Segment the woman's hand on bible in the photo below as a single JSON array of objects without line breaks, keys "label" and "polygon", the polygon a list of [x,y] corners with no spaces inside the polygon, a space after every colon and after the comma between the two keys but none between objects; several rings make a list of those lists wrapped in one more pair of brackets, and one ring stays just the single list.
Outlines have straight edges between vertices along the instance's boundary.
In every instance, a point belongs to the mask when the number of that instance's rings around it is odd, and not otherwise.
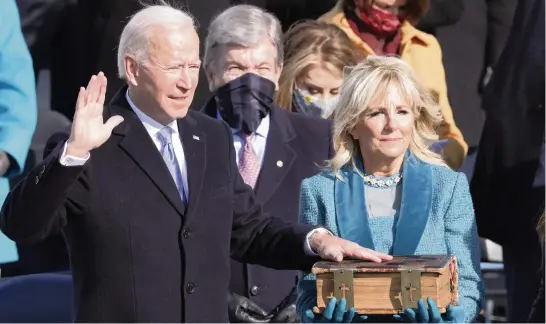
[{"label": "woman's hand on bible", "polygon": [[418,323],[463,323],[465,319],[463,308],[455,306],[449,305],[444,316],[440,313],[439,309],[433,300],[429,297],[427,298],[428,310],[423,299],[419,300],[418,304],[417,313],[412,309],[406,309],[402,315],[394,315],[395,319],[405,322]]},{"label": "woman's hand on bible", "polygon": [[[306,310],[304,314],[302,320],[301,318],[302,323],[351,323],[355,317],[356,312],[354,308],[349,308],[349,310],[345,312],[346,306],[346,299],[341,299],[338,304],[336,298],[331,298],[322,314],[316,314],[310,309]],[[367,317],[363,315],[359,316],[361,320],[365,320]]]}]

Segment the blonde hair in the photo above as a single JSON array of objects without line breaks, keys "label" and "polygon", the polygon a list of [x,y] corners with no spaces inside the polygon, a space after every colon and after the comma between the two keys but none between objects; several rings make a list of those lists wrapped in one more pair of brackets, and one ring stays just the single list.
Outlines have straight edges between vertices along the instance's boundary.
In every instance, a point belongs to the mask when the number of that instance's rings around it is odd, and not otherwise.
[{"label": "blonde hair", "polygon": [[435,130],[441,121],[440,107],[435,103],[430,93],[419,82],[415,74],[409,65],[401,59],[393,56],[368,56],[368,58],[346,73],[340,91],[340,97],[333,113],[333,142],[335,154],[331,160],[327,161],[327,166],[333,170],[337,178],[341,179],[339,171],[343,166],[351,162],[355,167],[355,157],[359,152],[358,141],[351,136],[350,132],[362,118],[369,106],[371,101],[377,96],[384,96],[390,85],[396,85],[406,100],[413,113],[415,119],[409,147],[409,151],[417,158],[424,162],[437,165],[446,165],[440,155],[431,151],[428,146],[439,138]]},{"label": "blonde hair", "polygon": [[312,68],[318,66],[330,66],[337,69],[341,75],[345,66],[355,66],[363,57],[360,50],[358,51],[345,33],[336,26],[325,23],[312,20],[305,20],[297,22],[291,26],[284,36],[285,59],[283,69],[279,81],[279,89],[275,95],[275,101],[278,106],[287,110],[292,110],[292,105],[294,84],[298,78],[306,74]]}]

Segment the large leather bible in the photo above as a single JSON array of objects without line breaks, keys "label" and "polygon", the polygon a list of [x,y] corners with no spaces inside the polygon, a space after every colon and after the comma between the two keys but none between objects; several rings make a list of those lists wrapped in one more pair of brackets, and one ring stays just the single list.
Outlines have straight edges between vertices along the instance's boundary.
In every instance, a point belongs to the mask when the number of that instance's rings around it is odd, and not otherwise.
[{"label": "large leather bible", "polygon": [[344,297],[347,301],[347,309],[354,306],[358,314],[395,314],[403,312],[406,308],[416,308],[418,300],[430,297],[435,301],[441,312],[445,312],[448,305],[457,305],[457,262],[455,256],[437,255],[424,255],[422,256],[396,256],[390,261],[378,263],[356,260],[345,260],[341,262],[330,262],[324,261],[318,262],[313,266],[312,271],[316,276],[317,296],[317,306],[313,309],[317,313],[321,313],[325,308],[329,300],[334,296],[338,300]]}]

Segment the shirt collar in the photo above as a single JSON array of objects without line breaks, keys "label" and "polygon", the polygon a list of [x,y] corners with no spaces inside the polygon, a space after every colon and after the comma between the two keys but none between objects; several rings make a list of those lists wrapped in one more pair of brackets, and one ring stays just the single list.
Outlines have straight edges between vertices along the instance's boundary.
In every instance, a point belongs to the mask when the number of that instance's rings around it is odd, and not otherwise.
[{"label": "shirt collar", "polygon": [[[125,96],[128,103],[144,126],[150,135],[156,136],[159,131],[165,127],[164,126],[147,115],[139,109],[136,106],[132,101],[129,95],[129,89],[127,89]],[[174,121],[166,125],[172,129],[173,133],[178,134],[178,125],[175,119]]]},{"label": "shirt collar", "polygon": [[[268,133],[270,124],[270,114],[267,114],[261,121],[258,127],[255,132],[258,135],[264,138],[267,138]],[[219,120],[223,120],[223,119],[218,109],[217,111],[217,119]],[[232,134],[236,134],[239,133],[239,130],[232,128],[231,127]]]}]

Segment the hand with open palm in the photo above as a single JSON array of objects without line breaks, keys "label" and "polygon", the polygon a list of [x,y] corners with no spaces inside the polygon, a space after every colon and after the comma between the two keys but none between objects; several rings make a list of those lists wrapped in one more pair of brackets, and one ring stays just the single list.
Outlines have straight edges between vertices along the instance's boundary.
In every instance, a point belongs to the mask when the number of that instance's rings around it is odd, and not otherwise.
[{"label": "hand with open palm", "polygon": [[113,116],[104,123],[103,113],[106,90],[107,80],[101,71],[98,75],[93,75],[90,80],[86,88],[80,88],[76,105],[74,117],[70,136],[67,145],[66,154],[82,158],[86,158],[90,151],[101,146],[111,135],[113,129],[123,121],[123,117],[119,116]]}]

